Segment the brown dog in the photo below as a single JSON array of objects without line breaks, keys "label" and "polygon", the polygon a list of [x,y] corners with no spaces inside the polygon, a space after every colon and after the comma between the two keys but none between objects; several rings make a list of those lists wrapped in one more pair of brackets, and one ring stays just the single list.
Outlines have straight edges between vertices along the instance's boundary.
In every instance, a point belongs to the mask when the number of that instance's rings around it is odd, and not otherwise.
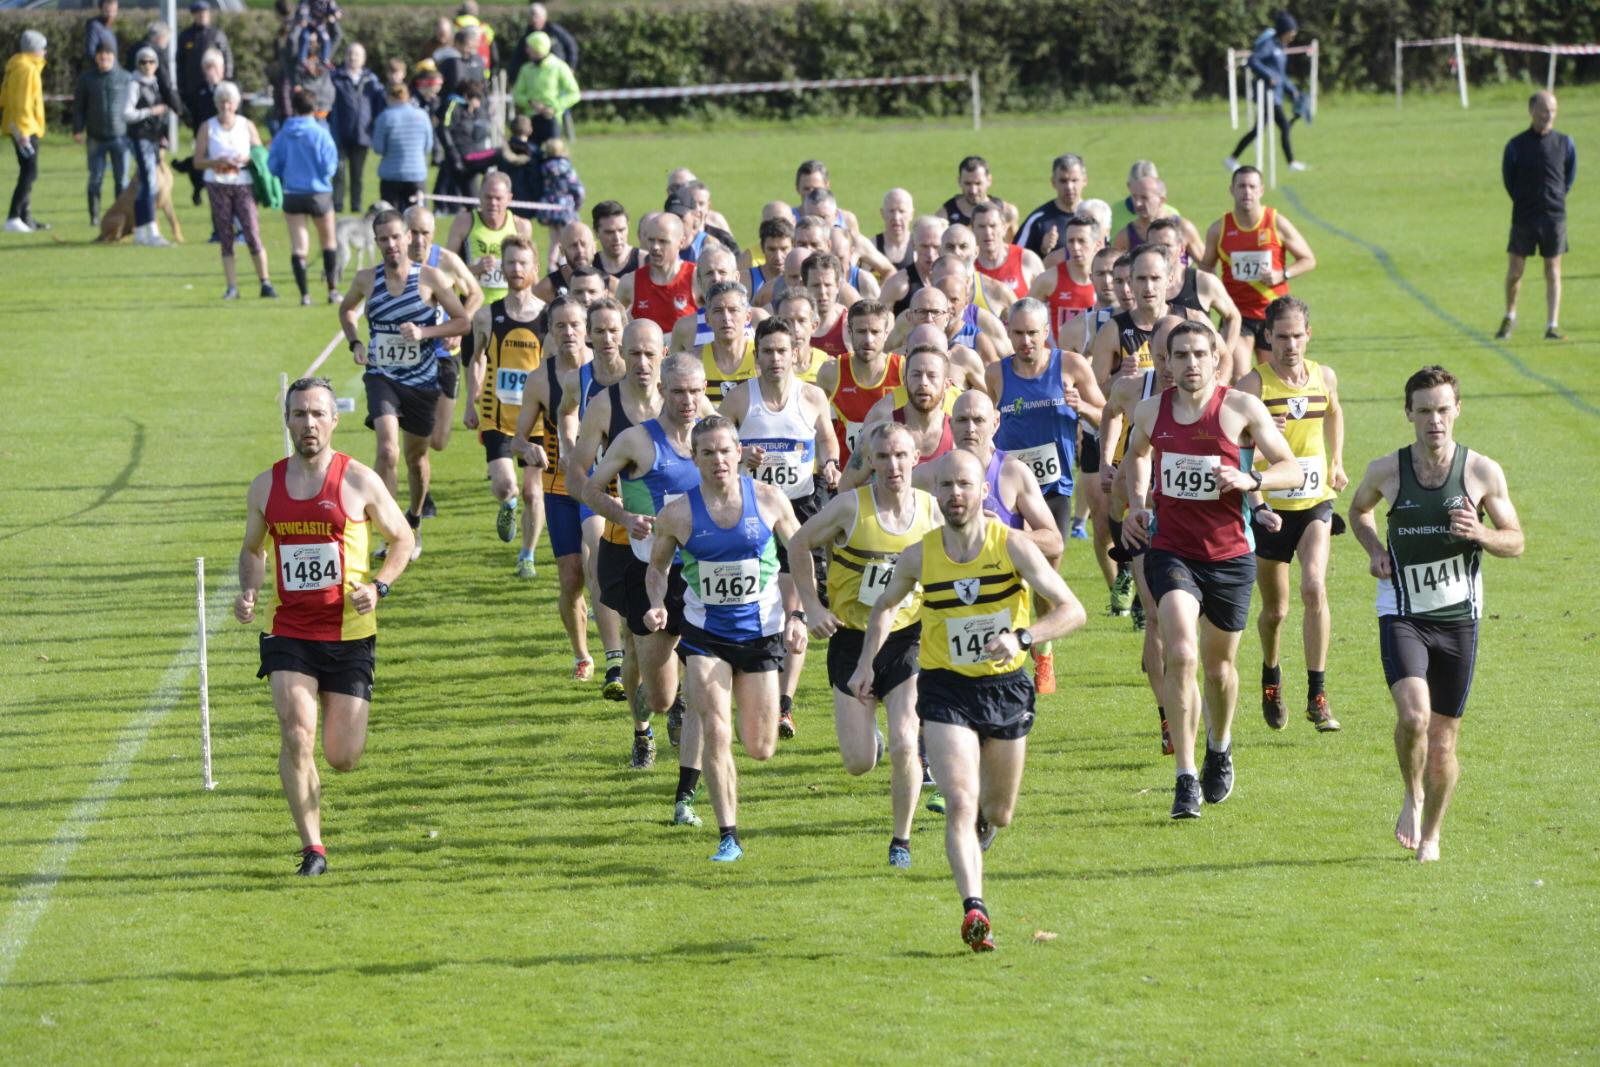
[{"label": "brown dog", "polygon": [[[135,201],[138,194],[138,179],[136,173],[110,209],[102,215],[98,242],[115,243],[134,235],[135,230]],[[159,163],[156,173],[156,209],[168,222],[174,241],[181,244],[184,240],[172,199],[173,174],[164,149],[159,154]]]}]

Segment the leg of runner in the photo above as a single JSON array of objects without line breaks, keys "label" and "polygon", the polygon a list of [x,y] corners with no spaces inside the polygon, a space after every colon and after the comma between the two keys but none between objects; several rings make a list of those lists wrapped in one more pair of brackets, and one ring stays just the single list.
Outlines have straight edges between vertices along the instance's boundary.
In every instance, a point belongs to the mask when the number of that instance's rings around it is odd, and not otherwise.
[{"label": "leg of runner", "polygon": [[891,764],[891,786],[894,838],[909,842],[913,821],[921,790],[923,774],[918,749],[921,723],[916,714],[916,688],[914,682],[909,680],[892,689],[884,699],[889,731],[888,747]]},{"label": "leg of runner", "polygon": [[376,440],[376,450],[373,468],[385,485],[391,496],[398,500],[398,470],[400,459],[400,434],[398,416],[392,415],[379,415],[373,423]]},{"label": "leg of runner", "polygon": [[1296,550],[1301,569],[1300,591],[1303,608],[1303,638],[1308,687],[1306,713],[1309,720],[1322,732],[1337,731],[1340,724],[1331,716],[1324,688],[1331,629],[1331,614],[1327,597],[1326,578],[1330,546],[1331,522],[1312,521],[1302,535]]},{"label": "leg of runner", "polygon": [[517,479],[517,471],[514,460],[510,457],[503,457],[488,462],[488,473],[491,492],[495,499],[503,506],[513,501],[518,492]]},{"label": "leg of runner", "polygon": [[1396,840],[1405,848],[1416,851],[1421,840],[1422,813],[1426,796],[1424,775],[1429,759],[1431,704],[1426,678],[1420,677],[1403,677],[1390,686],[1397,713],[1395,746],[1404,788],[1403,801],[1394,831]]},{"label": "leg of runner", "polygon": [[737,708],[738,735],[747,757],[757,761],[771,760],[777,748],[777,712],[779,701],[778,671],[758,671],[746,673],[737,673],[732,676],[732,691]]},{"label": "leg of runner", "polygon": [[420,516],[430,480],[431,469],[428,455],[429,437],[403,433],[404,458],[407,466],[409,502],[406,512],[413,517]]},{"label": "leg of runner", "polygon": [[1440,857],[1439,841],[1442,823],[1459,777],[1459,766],[1456,753],[1461,719],[1433,713],[1428,724],[1428,743],[1425,776],[1425,790],[1417,855],[1418,862],[1437,861]]},{"label": "leg of runner", "polygon": [[623,682],[624,664],[623,628],[620,616],[601,601],[597,565],[599,540],[603,533],[604,519],[597,515],[589,514],[582,523],[582,561],[587,598],[593,612],[597,631],[605,653],[605,673],[602,692],[606,699],[622,700],[630,690]]},{"label": "leg of runner", "polygon": [[435,451],[443,451],[447,446],[451,432],[456,401],[455,397],[448,395],[442,388],[436,402],[434,429],[430,438],[430,447]]},{"label": "leg of runner", "polygon": [[945,842],[946,854],[963,906],[963,939],[975,950],[993,948],[986,909],[982,900],[982,849],[977,828],[982,759],[980,739],[975,731],[950,724],[929,722],[922,725],[930,762],[947,802]]},{"label": "leg of runner", "polygon": [[303,848],[321,846],[320,819],[320,780],[316,764],[316,735],[318,720],[318,683],[316,677],[292,671],[272,671],[270,680],[280,728],[279,773],[285,796]]},{"label": "leg of runner", "polygon": [[1199,649],[1205,688],[1201,710],[1205,721],[1208,752],[1225,753],[1231,749],[1231,725],[1237,704],[1238,684],[1236,657],[1241,634],[1219,629],[1203,616],[1199,621]]},{"label": "leg of runner", "polygon": [[370,704],[368,700],[342,693],[325,693],[322,698],[323,710],[323,755],[332,768],[341,772],[351,772],[356,768],[364,752],[367,736]]},{"label": "leg of runner", "polygon": [[[732,699],[733,671],[728,663],[714,656],[692,655],[685,660],[685,693],[690,720],[696,722],[701,730],[704,755],[704,777],[721,839],[715,859],[724,862],[736,861],[742,852],[737,839],[737,774],[732,753]],[[689,750],[686,743],[680,751]]]},{"label": "leg of runner", "polygon": [[1158,603],[1157,619],[1165,644],[1164,664],[1165,698],[1163,704],[1166,710],[1175,749],[1177,775],[1197,775],[1195,757],[1195,740],[1201,713],[1201,692],[1196,680],[1200,659],[1198,632],[1200,604],[1194,595],[1183,589],[1174,589],[1167,592]]},{"label": "leg of runner", "polygon": [[1015,740],[986,739],[980,742],[980,787],[979,798],[980,846],[986,851],[998,830],[1011,824],[1025,762],[1026,736]]},{"label": "leg of runner", "polygon": [[541,473],[538,469],[530,467],[525,470],[522,489],[523,522],[522,527],[522,538],[517,573],[521,577],[534,578],[534,567],[533,562],[539,540],[545,525],[544,500]]},{"label": "leg of runner", "polygon": [[[786,650],[780,676],[779,717],[778,726],[779,736],[789,740],[795,736],[795,729],[792,717],[792,704],[803,673],[806,660],[806,652],[796,653]],[[778,578],[781,594],[786,604],[794,600],[793,578],[787,573],[780,573]]]},{"label": "leg of runner", "polygon": [[875,705],[867,705],[852,696],[834,688],[833,692],[835,725],[841,759],[846,772],[853,776],[864,775],[877,766],[879,735],[877,730]]},{"label": "leg of runner", "polygon": [[1098,475],[1086,475],[1078,484],[1083,487],[1087,496],[1095,559],[1109,590],[1114,583],[1116,575],[1116,566],[1110,555],[1112,540],[1109,522],[1107,497],[1099,482]]},{"label": "leg of runner", "polygon": [[558,577],[558,611],[574,655],[575,663],[588,663],[591,676],[593,663],[588,650],[588,622],[581,550],[556,557]]},{"label": "leg of runner", "polygon": [[[1263,603],[1257,623],[1262,652],[1262,712],[1267,725],[1275,730],[1283,730],[1287,720],[1287,705],[1282,693],[1281,658],[1281,631],[1288,615],[1290,564],[1257,557],[1257,582]],[[1310,640],[1310,616],[1306,619],[1308,648]]]},{"label": "leg of runner", "polygon": [[1147,624],[1145,628],[1142,653],[1142,664],[1148,683],[1155,698],[1160,722],[1162,751],[1165,756],[1173,754],[1174,746],[1165,709],[1166,692],[1165,651],[1157,608],[1145,577],[1144,556],[1134,556],[1131,566],[1136,582],[1137,593],[1144,608]]}]

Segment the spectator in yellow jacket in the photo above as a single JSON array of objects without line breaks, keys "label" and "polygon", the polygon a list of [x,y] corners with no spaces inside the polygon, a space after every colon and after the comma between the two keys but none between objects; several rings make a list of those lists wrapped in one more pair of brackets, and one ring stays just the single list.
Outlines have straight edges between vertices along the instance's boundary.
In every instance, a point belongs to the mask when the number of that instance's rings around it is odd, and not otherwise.
[{"label": "spectator in yellow jacket", "polygon": [[26,233],[50,228],[33,217],[30,202],[31,192],[38,173],[37,147],[45,131],[42,71],[46,63],[47,40],[42,33],[28,29],[21,35],[20,50],[7,61],[0,85],[0,127],[12,141],[19,167],[19,175],[4,228],[7,233]]},{"label": "spectator in yellow jacket", "polygon": [[563,114],[578,102],[581,96],[577,81],[570,67],[562,60],[551,54],[551,37],[543,31],[527,34],[524,44],[528,59],[519,72],[512,94],[517,113],[531,116],[534,124],[532,142],[539,144],[560,134]]}]

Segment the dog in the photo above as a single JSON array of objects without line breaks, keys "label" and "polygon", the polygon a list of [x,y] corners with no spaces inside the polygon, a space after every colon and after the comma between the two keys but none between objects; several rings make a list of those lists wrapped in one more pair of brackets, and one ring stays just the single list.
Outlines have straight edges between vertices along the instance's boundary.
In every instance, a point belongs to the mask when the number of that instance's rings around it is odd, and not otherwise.
[{"label": "dog", "polygon": [[[102,216],[97,241],[104,243],[117,243],[133,235],[135,231],[135,203],[138,193],[138,179],[134,178]],[[165,152],[161,151],[156,172],[156,209],[166,220],[176,243],[183,243],[184,238],[172,199],[173,173]]]},{"label": "dog", "polygon": [[340,277],[347,277],[347,266],[359,270],[369,262],[376,263],[379,258],[371,225],[372,221],[379,213],[394,209],[388,202],[380,200],[372,203],[363,215],[337,218],[335,229],[337,249],[337,267]]}]

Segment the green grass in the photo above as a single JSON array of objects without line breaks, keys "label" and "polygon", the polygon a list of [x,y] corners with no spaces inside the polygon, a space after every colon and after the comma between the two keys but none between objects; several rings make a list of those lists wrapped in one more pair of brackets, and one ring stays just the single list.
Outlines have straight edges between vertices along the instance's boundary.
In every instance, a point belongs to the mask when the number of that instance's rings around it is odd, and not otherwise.
[{"label": "green grass", "polygon": [[[1495,345],[1507,210],[1497,171],[1500,146],[1525,120],[1516,92],[1481,92],[1465,113],[1448,98],[1334,98],[1298,145],[1314,166],[1272,195],[1314,244],[1321,267],[1294,287],[1314,308],[1312,352],[1342,375],[1352,473],[1408,437],[1398,390],[1411,369],[1438,359],[1464,379],[1461,439],[1502,461],[1529,536],[1526,558],[1487,564],[1488,611],[1442,864],[1410,864],[1389,836],[1399,796],[1365,560],[1348,536],[1334,545],[1331,692],[1344,733],[1267,732],[1250,697],[1259,662],[1252,631],[1244,640],[1237,795],[1196,824],[1168,823],[1170,777],[1127,623],[1100,616],[1057,649],[1061,693],[1043,700],[1017,818],[987,858],[1000,952],[979,958],[964,951],[937,816],[920,815],[909,875],[886,869],[887,773],[852,780],[838,767],[819,652],[801,693],[800,736],[764,767],[741,760],[747,859],[728,871],[707,864],[714,834],[668,828],[672,769],[629,774],[624,716],[565,678],[569,661],[554,618],[553,566],[528,585],[510,581],[511,553],[493,537],[480,448],[462,431],[434,466],[442,517],[427,526],[427,551],[385,602],[371,743],[357,774],[323,778],[332,874],[312,885],[292,878],[294,837],[276,779],[274,711],[256,671],[256,631],[223,618],[248,479],[282,454],[273,401],[279,373],[300,374],[336,328],[330,308],[217,302],[222,282],[202,211],[182,208],[190,245],[167,252],[85,245],[80,155],[60,137],[46,143],[37,214],[58,224],[52,236],[3,238],[8,415],[0,456],[0,812],[0,1040],[8,1063],[591,1062],[661,1057],[692,1062],[1594,1062],[1600,905],[1593,794],[1594,611],[1586,595],[1600,546],[1593,495],[1600,385],[1592,181],[1573,196],[1564,346],[1538,340],[1543,284],[1531,281],[1517,338]],[[1090,160],[1092,195],[1112,196],[1132,158],[1158,159],[1175,202],[1203,224],[1227,207],[1221,160],[1231,138],[1216,107],[990,121],[978,137],[959,125],[860,123],[585,137],[577,157],[590,193],[653,207],[670,166],[691,163],[747,237],[761,202],[786,194],[799,159],[826,158],[842,202],[869,216],[884,187],[904,183],[928,209],[950,194],[957,158],[976,150],[993,161],[999,193],[1028,207],[1043,199],[1049,158],[1070,148]],[[211,692],[219,789],[201,792],[191,653],[194,556],[212,572]],[[1600,129],[1600,92],[1565,92],[1560,124],[1586,145]],[[1076,544],[1065,573],[1093,609],[1104,601]],[[281,220],[266,220],[276,281],[291,289]],[[370,461],[372,438],[348,415],[335,443]],[[1291,631],[1284,659],[1290,697],[1301,697],[1301,656]],[[356,370],[337,354],[330,368],[342,394],[358,395]]]}]

